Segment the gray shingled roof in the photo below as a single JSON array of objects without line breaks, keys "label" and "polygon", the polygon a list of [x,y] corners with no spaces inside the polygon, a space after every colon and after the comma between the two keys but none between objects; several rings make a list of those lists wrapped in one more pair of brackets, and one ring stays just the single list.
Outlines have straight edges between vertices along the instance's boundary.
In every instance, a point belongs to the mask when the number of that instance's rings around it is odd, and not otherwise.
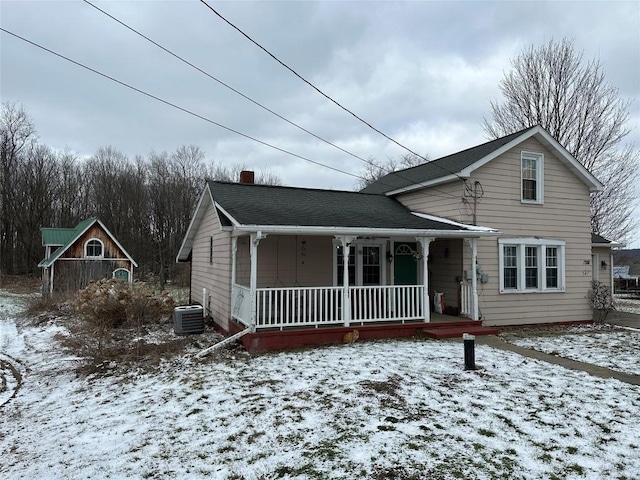
[{"label": "gray shingled roof", "polygon": [[215,202],[241,225],[328,227],[445,230],[460,230],[465,228],[446,223],[422,218],[414,215],[405,207],[395,199],[381,195],[345,191],[312,189],[232,183],[209,181],[208,184]]},{"label": "gray shingled roof", "polygon": [[608,246],[611,242],[611,241],[597,234],[592,233],[591,236],[591,240],[592,244],[603,244],[603,246]]},{"label": "gray shingled roof", "polygon": [[387,174],[363,189],[362,193],[372,193],[383,194],[388,192],[444,177],[452,174],[456,174],[500,148],[535,126],[528,128],[480,145],[410,168]]}]

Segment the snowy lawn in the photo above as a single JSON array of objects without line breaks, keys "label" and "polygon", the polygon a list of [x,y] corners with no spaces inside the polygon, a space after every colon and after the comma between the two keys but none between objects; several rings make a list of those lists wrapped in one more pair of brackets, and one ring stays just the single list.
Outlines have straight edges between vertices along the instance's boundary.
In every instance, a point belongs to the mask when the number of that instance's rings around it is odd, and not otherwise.
[{"label": "snowy lawn", "polygon": [[636,478],[640,468],[640,441],[637,425],[640,414],[640,389],[611,379],[605,380],[478,345],[475,358],[483,370],[464,372],[461,343],[424,340],[372,342],[254,356],[226,351],[204,361],[188,362],[183,358],[165,362],[156,371],[127,371],[117,366],[105,376],[79,377],[73,372],[77,363],[60,349],[53,337],[63,329],[52,324],[14,329],[10,318],[15,310],[0,308],[0,345],[6,355],[18,360],[24,380],[16,395],[0,408],[0,478],[212,478],[216,479],[331,478],[347,479],[504,478]]},{"label": "snowy lawn", "polygon": [[640,330],[622,329],[605,325],[601,326],[592,325],[566,328],[562,334],[536,336],[535,329],[527,329],[529,337],[513,337],[505,335],[506,340],[516,345],[571,359],[596,365],[625,373],[640,375]]},{"label": "snowy lawn", "polygon": [[615,306],[616,310],[623,312],[638,314],[640,315],[640,297],[637,295],[619,294],[615,296]]}]

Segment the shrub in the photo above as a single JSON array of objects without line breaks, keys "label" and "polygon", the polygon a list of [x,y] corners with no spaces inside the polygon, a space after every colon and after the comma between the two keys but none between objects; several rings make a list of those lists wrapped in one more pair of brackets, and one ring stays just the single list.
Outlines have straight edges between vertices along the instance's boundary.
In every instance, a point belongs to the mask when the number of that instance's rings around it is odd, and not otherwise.
[{"label": "shrub", "polygon": [[596,280],[592,280],[591,287],[587,293],[587,297],[594,311],[594,320],[598,323],[603,323],[608,313],[614,309],[614,301],[609,287],[605,284]]},{"label": "shrub", "polygon": [[121,328],[134,328],[138,330],[147,323],[156,323],[163,317],[172,313],[174,306],[173,300],[167,292],[156,293],[153,289],[141,282],[130,284],[121,280],[113,279],[105,279],[97,282],[92,282],[85,288],[77,293],[73,303],[74,307],[82,316],[97,343],[96,348],[101,351],[105,343],[112,339],[115,330]]}]

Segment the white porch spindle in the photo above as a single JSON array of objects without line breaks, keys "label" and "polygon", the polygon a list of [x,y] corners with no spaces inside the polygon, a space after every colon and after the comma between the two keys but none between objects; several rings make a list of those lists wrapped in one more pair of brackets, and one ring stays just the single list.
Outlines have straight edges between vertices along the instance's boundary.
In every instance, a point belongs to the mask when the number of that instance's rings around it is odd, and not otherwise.
[{"label": "white porch spindle", "polygon": [[428,237],[416,237],[417,242],[420,244],[422,252],[422,260],[423,282],[424,287],[423,294],[423,314],[425,323],[430,323],[430,309],[429,294],[428,271],[429,244],[435,239]]}]

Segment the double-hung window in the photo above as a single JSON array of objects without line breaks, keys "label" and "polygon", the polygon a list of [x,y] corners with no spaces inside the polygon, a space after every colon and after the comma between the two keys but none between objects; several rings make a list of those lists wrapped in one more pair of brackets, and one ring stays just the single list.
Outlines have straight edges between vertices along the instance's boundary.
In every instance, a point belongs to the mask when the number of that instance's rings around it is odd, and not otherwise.
[{"label": "double-hung window", "polygon": [[514,238],[512,239],[499,239],[500,287],[500,293],[518,292],[522,293],[535,292],[564,292],[564,257],[565,241],[534,238]]},{"label": "double-hung window", "polygon": [[521,202],[528,203],[543,204],[543,194],[544,190],[543,185],[543,155],[539,153],[525,152],[521,152]]},{"label": "double-hung window", "polygon": [[[383,259],[384,259],[385,245],[384,241],[367,241],[357,240],[350,245],[348,261],[348,280],[350,286],[373,286],[385,284],[386,278]],[[340,286],[344,284],[344,263],[343,249],[341,245],[336,244],[334,259],[334,285]]]}]

